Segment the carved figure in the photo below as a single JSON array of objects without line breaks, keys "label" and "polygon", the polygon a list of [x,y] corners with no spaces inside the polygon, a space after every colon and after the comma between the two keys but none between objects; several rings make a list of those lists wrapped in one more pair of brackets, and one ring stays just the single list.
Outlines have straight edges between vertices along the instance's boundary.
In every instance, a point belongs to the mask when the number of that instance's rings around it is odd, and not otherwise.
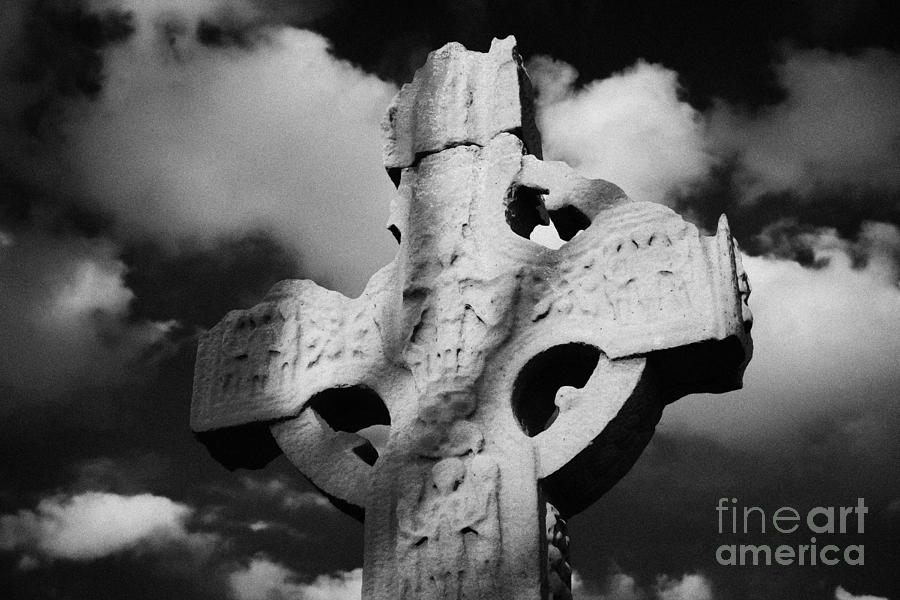
[{"label": "carved figure", "polygon": [[457,457],[445,458],[435,463],[429,472],[429,483],[420,490],[413,488],[411,493],[403,496],[398,507],[401,554],[405,557],[401,598],[418,598],[440,600],[456,600],[462,598],[489,598],[485,595],[492,587],[490,575],[500,541],[499,518],[496,499],[499,470],[495,462],[484,456],[478,456],[467,462]]}]

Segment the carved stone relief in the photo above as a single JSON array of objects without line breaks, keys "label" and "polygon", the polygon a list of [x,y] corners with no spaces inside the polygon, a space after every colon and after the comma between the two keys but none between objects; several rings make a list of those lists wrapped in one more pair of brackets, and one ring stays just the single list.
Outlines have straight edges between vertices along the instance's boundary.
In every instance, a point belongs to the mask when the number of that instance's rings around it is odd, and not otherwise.
[{"label": "carved stone relief", "polygon": [[[485,599],[496,597],[492,575],[501,548],[500,519],[498,508],[499,469],[496,462],[485,454],[461,457],[450,456],[424,466],[406,469],[403,476],[406,492],[399,498],[397,508],[399,569],[401,598],[434,600]],[[409,485],[417,476],[423,482],[419,485]]]},{"label": "carved stone relief", "polygon": [[[725,223],[715,238],[705,238],[666,207],[631,200],[609,182],[584,180],[562,163],[542,163],[526,74],[511,38],[494,42],[489,53],[474,53],[454,43],[432,54],[415,79],[398,94],[385,121],[385,165],[399,189],[389,219],[400,246],[397,258],[373,277],[360,298],[350,299],[306,281],[283,281],[258,307],[231,313],[199,341],[191,424],[201,439],[230,466],[258,465],[251,455],[274,443],[344,510],[367,521],[364,600],[514,600],[569,600],[571,583],[565,515],[537,498],[543,493],[564,511],[561,492],[579,493],[579,506],[603,493],[596,481],[621,477],[623,468],[653,431],[620,411],[632,400],[656,415],[675,393],[643,371],[651,352],[677,350],[679,367],[695,359],[696,374],[676,392],[685,394],[722,374],[705,372],[704,355],[692,353],[698,342],[738,344],[726,369],[737,374],[727,385],[735,385],[749,357],[746,299],[750,289]],[[541,375],[550,411],[526,409],[540,405],[536,396],[513,397],[516,382],[531,358],[554,347],[589,348],[594,362],[554,353],[550,369],[566,374],[588,364],[575,386],[551,390],[558,378]],[[337,400],[353,390],[368,390],[379,400],[378,423],[390,423],[391,435],[382,451],[363,460],[354,430]],[[516,235],[532,220],[531,208],[542,218],[559,216],[571,241],[555,252]],[[535,191],[532,198],[522,191],[510,223],[510,192],[519,186]],[[539,422],[523,431],[515,411],[522,407]],[[598,443],[609,426],[629,444]],[[546,190],[547,206],[527,206],[540,200]]]},{"label": "carved stone relief", "polygon": [[295,312],[289,304],[265,303],[250,310],[232,313],[229,325],[223,333],[220,368],[221,402],[251,394],[258,394],[267,388],[281,386],[292,378],[295,371],[297,356],[296,343],[299,325]]}]

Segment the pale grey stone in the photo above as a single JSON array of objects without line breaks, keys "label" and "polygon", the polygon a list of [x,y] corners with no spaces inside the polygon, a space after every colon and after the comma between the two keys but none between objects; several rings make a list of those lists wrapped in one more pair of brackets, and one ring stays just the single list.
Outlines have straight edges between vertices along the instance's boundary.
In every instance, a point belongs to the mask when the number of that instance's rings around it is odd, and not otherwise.
[{"label": "pale grey stone", "polygon": [[[630,199],[611,182],[583,179],[565,164],[541,161],[526,78],[512,39],[496,40],[488,54],[470,52],[455,43],[436,51],[396,98],[385,122],[385,165],[399,184],[388,224],[400,241],[396,259],[373,276],[361,296],[352,300],[308,281],[282,281],[258,306],[230,314],[200,339],[191,416],[192,427],[217,458],[230,467],[259,466],[281,451],[336,505],[365,521],[364,599],[368,600],[476,598],[570,598],[565,519],[595,501],[627,471],[647,443],[666,403],[692,392],[724,392],[738,388],[751,352],[747,280],[723,215],[716,234],[707,238],[665,206]],[[531,227],[550,218],[569,242],[555,251],[526,239]],[[381,456],[355,430],[378,423],[392,426]]]},{"label": "pale grey stone", "polygon": [[430,54],[424,66],[417,71],[412,82],[405,85],[389,107],[381,125],[384,137],[383,162],[388,170],[412,166],[418,157],[456,146],[468,144],[486,145],[493,137],[502,132],[518,132],[532,153],[540,157],[540,140],[534,121],[534,111],[530,96],[530,86],[515,47],[515,39],[511,36],[501,40],[495,39],[488,53],[469,52],[459,43],[450,43]]}]

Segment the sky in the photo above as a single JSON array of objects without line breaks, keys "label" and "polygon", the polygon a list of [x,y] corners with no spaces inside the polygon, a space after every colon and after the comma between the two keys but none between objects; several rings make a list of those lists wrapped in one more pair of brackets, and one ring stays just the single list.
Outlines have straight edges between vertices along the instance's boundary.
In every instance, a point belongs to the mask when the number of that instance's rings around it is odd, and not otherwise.
[{"label": "sky", "polygon": [[[570,522],[576,598],[595,600],[900,600],[900,438],[900,42],[884,1],[839,0],[655,3],[447,0],[429,2],[312,0],[0,0],[0,455],[0,589],[4,598],[330,600],[360,598],[363,527],[330,505],[281,456],[262,470],[229,472],[212,459],[187,426],[196,338],[232,309],[253,306],[277,280],[305,277],[354,297],[396,250],[384,225],[394,188],[381,165],[379,122],[390,99],[431,51],[452,40],[486,51],[492,38],[514,34],[535,87],[545,159],[564,160],[584,175],[612,180],[633,198],[666,204],[708,232],[727,213],[752,284],[755,354],[737,393],[689,396],[668,407],[646,452],[613,490]],[[719,499],[765,510],[866,505],[864,531],[816,535],[818,545],[864,546],[864,564],[769,566],[721,565],[716,551],[728,544],[810,544],[811,531],[719,533]]]}]

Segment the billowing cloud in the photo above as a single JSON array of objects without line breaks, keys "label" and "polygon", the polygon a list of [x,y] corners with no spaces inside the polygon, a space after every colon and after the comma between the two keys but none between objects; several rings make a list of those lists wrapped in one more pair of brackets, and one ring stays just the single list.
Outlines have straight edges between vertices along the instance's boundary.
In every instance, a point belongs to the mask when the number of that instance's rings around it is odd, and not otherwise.
[{"label": "billowing cloud", "polygon": [[[889,419],[900,381],[896,360],[900,353],[900,291],[896,258],[900,245],[900,230],[889,224],[867,224],[855,245],[843,240],[832,230],[824,229],[794,237],[795,243],[805,244],[820,268],[807,268],[794,261],[767,256],[743,258],[753,289],[750,302],[755,318],[753,333],[756,352],[745,376],[745,388],[724,398],[700,396],[680,401],[665,411],[664,425],[707,434],[729,445],[778,448],[827,429],[832,442],[843,438],[858,450],[881,448],[892,441],[896,424]],[[865,268],[854,268],[854,260],[866,260]]]},{"label": "billowing cloud", "polygon": [[282,599],[289,594],[298,595],[298,584],[293,582],[297,575],[292,570],[285,566],[261,557],[256,557],[247,566],[230,574],[228,578],[232,595],[237,600],[267,600],[271,598]]},{"label": "billowing cloud", "polygon": [[588,177],[606,179],[621,187],[634,199],[664,203],[670,194],[687,189],[691,184],[707,175],[715,159],[707,150],[704,123],[699,112],[681,99],[677,74],[661,65],[638,61],[633,67],[604,79],[591,82],[579,89],[574,86],[578,73],[570,65],[544,57],[534,57],[526,65],[539,93],[539,124],[542,134],[545,158],[565,161]]},{"label": "billowing cloud", "polygon": [[578,598],[588,600],[714,600],[710,581],[702,574],[686,574],[679,578],[674,578],[667,575],[659,575],[653,585],[642,586],[630,575],[621,572],[611,573],[599,591],[589,591],[577,573],[573,573],[573,594]]},{"label": "billowing cloud", "polygon": [[565,160],[588,177],[601,177],[619,185],[634,198],[677,205],[679,209],[713,227],[721,212],[729,211],[743,235],[754,235],[769,223],[790,214],[817,224],[839,226],[846,235],[867,218],[900,224],[900,107],[892,100],[900,95],[900,55],[883,49],[867,49],[852,55],[785,47],[782,60],[771,68],[785,98],[753,109],[719,99],[701,113],[681,98],[678,73],[640,60],[627,70],[577,87],[578,72],[568,64],[545,57],[532,57],[527,66],[539,92],[539,119],[548,158]]},{"label": "billowing cloud", "polygon": [[839,585],[835,591],[834,596],[835,600],[888,600],[887,598],[879,596],[867,595],[856,595],[852,594]]},{"label": "billowing cloud", "polygon": [[148,494],[125,496],[102,492],[86,492],[72,496],[54,496],[41,500],[35,510],[22,510],[17,513],[0,516],[0,550],[22,552],[27,556],[78,561],[89,561],[125,551],[158,548],[177,545],[205,553],[216,538],[210,534],[192,533],[187,530],[186,523],[193,511],[190,507],[164,497]]},{"label": "billowing cloud", "polygon": [[709,581],[703,575],[697,574],[686,574],[680,579],[676,579],[665,576],[658,577],[655,587],[656,594],[659,600],[713,600],[713,595]]},{"label": "billowing cloud", "polygon": [[357,600],[361,597],[362,577],[362,569],[355,569],[349,572],[342,572],[332,575],[320,575],[310,583],[300,583],[298,574],[288,567],[261,556],[252,559],[247,566],[232,572],[228,577],[231,593],[235,600],[285,600],[290,597],[299,600]]},{"label": "billowing cloud", "polygon": [[602,592],[591,592],[577,571],[572,572],[572,588],[573,596],[587,600],[636,600],[645,598],[634,577],[620,572],[614,573],[609,576],[602,587]]},{"label": "billowing cloud", "polygon": [[312,32],[283,27],[264,28],[250,48],[200,43],[196,34],[206,15],[220,14],[222,6],[244,6],[208,0],[186,9],[176,2],[116,3],[132,12],[137,32],[126,42],[104,52],[106,78],[102,96],[73,110],[67,128],[66,162],[72,170],[66,184],[79,195],[95,199],[96,205],[112,212],[131,233],[165,239],[176,248],[186,240],[205,240],[253,228],[269,230],[301,255],[307,275],[348,292],[358,292],[371,273],[391,258],[395,242],[382,226],[394,190],[381,165],[379,121],[396,88],[330,55],[327,40]]},{"label": "billowing cloud", "polygon": [[751,114],[723,103],[709,113],[711,140],[718,154],[736,153],[741,164],[739,182],[747,198],[752,199],[766,192],[794,191],[806,196],[817,188],[872,188],[897,190],[900,186],[900,107],[896,101],[900,94],[900,56],[886,50],[870,49],[853,56],[816,50],[786,50],[784,61],[776,68],[777,78],[786,95],[786,100]]},{"label": "billowing cloud", "polygon": [[135,295],[124,284],[125,265],[117,258],[115,247],[107,241],[86,239],[75,236],[53,236],[32,231],[4,234],[0,250],[0,328],[0,351],[7,357],[0,365],[0,382],[18,390],[58,395],[79,385],[108,383],[120,379],[124,368],[162,340],[170,324],[153,322],[129,322],[129,306]]},{"label": "billowing cloud", "polygon": [[290,511],[309,509],[332,510],[333,506],[323,494],[313,491],[298,491],[282,477],[277,476],[265,479],[249,476],[242,476],[241,482],[245,490],[251,494],[277,501],[283,509]]},{"label": "billowing cloud", "polygon": [[316,577],[312,583],[303,586],[301,599],[306,600],[356,600],[361,597],[362,581],[362,569],[358,568],[348,572],[340,572],[333,575],[321,575]]}]

